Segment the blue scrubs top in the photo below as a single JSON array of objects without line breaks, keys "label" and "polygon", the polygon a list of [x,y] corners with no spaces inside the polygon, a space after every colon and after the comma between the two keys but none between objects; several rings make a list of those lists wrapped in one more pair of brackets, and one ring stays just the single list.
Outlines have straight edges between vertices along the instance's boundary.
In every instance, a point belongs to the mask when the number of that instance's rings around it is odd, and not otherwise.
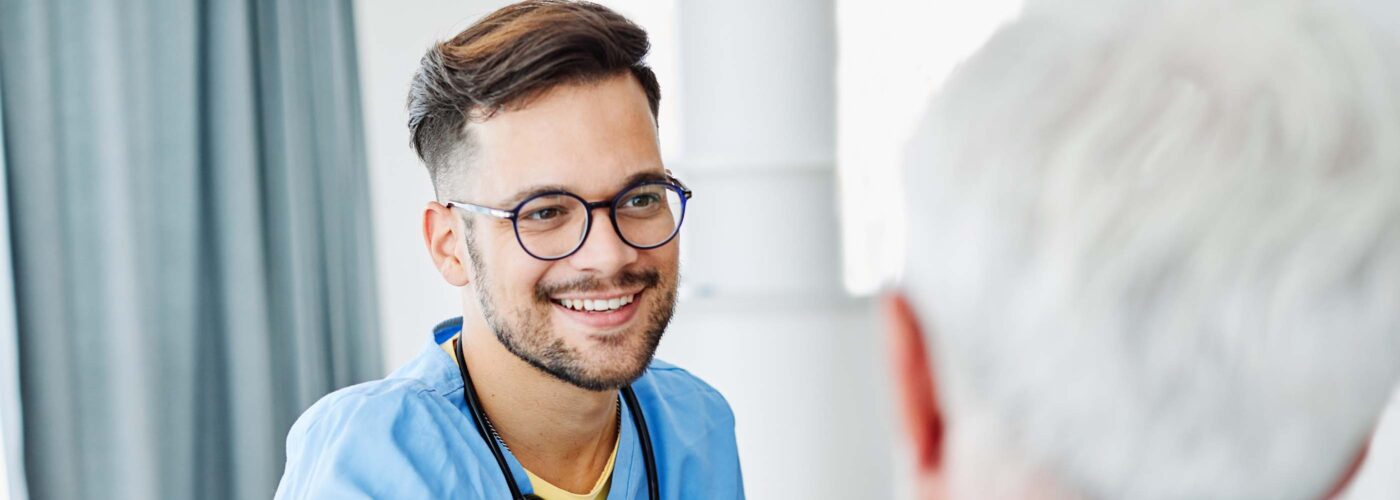
[{"label": "blue scrubs top", "polygon": [[[463,384],[455,361],[438,346],[461,330],[459,317],[435,327],[434,337],[413,360],[383,379],[344,388],[321,398],[298,419],[287,436],[287,464],[275,499],[335,498],[414,499],[510,499],[505,479],[486,442],[479,435],[465,404]],[[744,497],[734,430],[734,415],[718,391],[684,370],[656,359],[632,386],[640,403],[656,455],[661,499],[739,499]],[[647,499],[645,462],[628,406],[621,406],[624,419],[608,499]],[[521,465],[508,450],[502,450],[523,495],[534,492]]]}]

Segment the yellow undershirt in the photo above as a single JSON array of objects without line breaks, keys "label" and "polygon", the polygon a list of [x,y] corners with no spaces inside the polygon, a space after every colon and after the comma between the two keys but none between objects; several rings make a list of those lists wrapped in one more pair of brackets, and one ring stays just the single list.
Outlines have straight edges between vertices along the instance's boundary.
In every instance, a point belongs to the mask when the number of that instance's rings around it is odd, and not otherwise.
[{"label": "yellow undershirt", "polygon": [[[620,440],[620,432],[618,438],[614,443],[614,447],[606,464],[597,481],[588,493],[579,494],[568,491],[558,487],[541,478],[522,466],[534,490],[534,494],[544,500],[602,500],[607,498],[610,487],[611,479]],[[452,347],[454,337],[439,345],[456,362],[456,353]]]},{"label": "yellow undershirt", "polygon": [[617,442],[615,441],[613,451],[600,476],[590,492],[583,494],[574,493],[555,486],[525,469],[527,475],[534,489],[534,494],[545,500],[601,500],[607,498],[610,487],[611,478],[617,451]]}]

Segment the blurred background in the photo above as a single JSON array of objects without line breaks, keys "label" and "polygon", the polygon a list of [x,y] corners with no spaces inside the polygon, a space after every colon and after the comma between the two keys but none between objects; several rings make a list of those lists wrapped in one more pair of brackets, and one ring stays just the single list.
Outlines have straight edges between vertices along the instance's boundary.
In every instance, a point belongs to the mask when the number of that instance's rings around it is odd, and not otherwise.
[{"label": "blurred background", "polygon": [[[192,1],[0,0],[0,250],[0,498],[268,498],[281,474],[285,433],[300,412],[330,390],[382,376],[418,353],[436,322],[459,314],[459,295],[434,271],[419,234],[421,209],[433,197],[427,173],[408,146],[405,104],[408,82],[426,48],[508,2],[492,0]],[[908,498],[883,358],[884,345],[872,298],[901,260],[897,167],[913,123],[948,72],[1021,8],[1018,0],[906,3],[893,0],[603,0],[647,29],[653,40],[650,62],[662,83],[661,138],[665,162],[697,192],[684,232],[681,305],[657,355],[694,372],[724,393],[734,409],[747,494],[752,498]],[[1400,499],[1400,422],[1390,413],[1351,496]],[[790,213],[781,226],[747,215],[757,199]]]}]

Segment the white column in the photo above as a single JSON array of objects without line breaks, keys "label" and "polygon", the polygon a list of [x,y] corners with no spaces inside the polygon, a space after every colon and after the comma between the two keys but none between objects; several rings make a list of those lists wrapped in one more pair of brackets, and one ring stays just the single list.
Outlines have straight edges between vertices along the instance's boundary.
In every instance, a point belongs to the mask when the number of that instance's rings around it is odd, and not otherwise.
[{"label": "white column", "polygon": [[682,302],[658,356],[690,369],[720,390],[734,408],[747,493],[750,498],[891,498],[888,399],[884,373],[878,369],[881,341],[868,301],[851,299],[843,292],[835,183],[835,20],[832,0],[781,0],[769,1],[713,0],[704,2],[677,2],[679,72],[679,124],[662,119],[661,127],[680,126],[681,144],[668,164],[695,190],[683,235]]}]

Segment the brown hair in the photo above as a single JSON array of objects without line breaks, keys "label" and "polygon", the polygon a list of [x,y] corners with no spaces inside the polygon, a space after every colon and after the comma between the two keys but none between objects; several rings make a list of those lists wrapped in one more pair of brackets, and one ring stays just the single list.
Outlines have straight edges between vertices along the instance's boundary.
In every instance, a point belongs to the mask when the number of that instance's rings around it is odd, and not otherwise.
[{"label": "brown hair", "polygon": [[530,99],[560,84],[589,83],[629,71],[642,86],[654,117],[658,114],[660,87],[652,70],[642,62],[650,47],[646,32],[623,16],[603,6],[589,2],[560,0],[526,0],[497,10],[446,42],[437,43],[425,54],[412,81],[408,99],[409,122],[412,146],[427,166],[436,191],[442,197],[445,174],[470,157],[472,144],[466,126],[469,121],[487,119],[497,111],[525,106]]}]

